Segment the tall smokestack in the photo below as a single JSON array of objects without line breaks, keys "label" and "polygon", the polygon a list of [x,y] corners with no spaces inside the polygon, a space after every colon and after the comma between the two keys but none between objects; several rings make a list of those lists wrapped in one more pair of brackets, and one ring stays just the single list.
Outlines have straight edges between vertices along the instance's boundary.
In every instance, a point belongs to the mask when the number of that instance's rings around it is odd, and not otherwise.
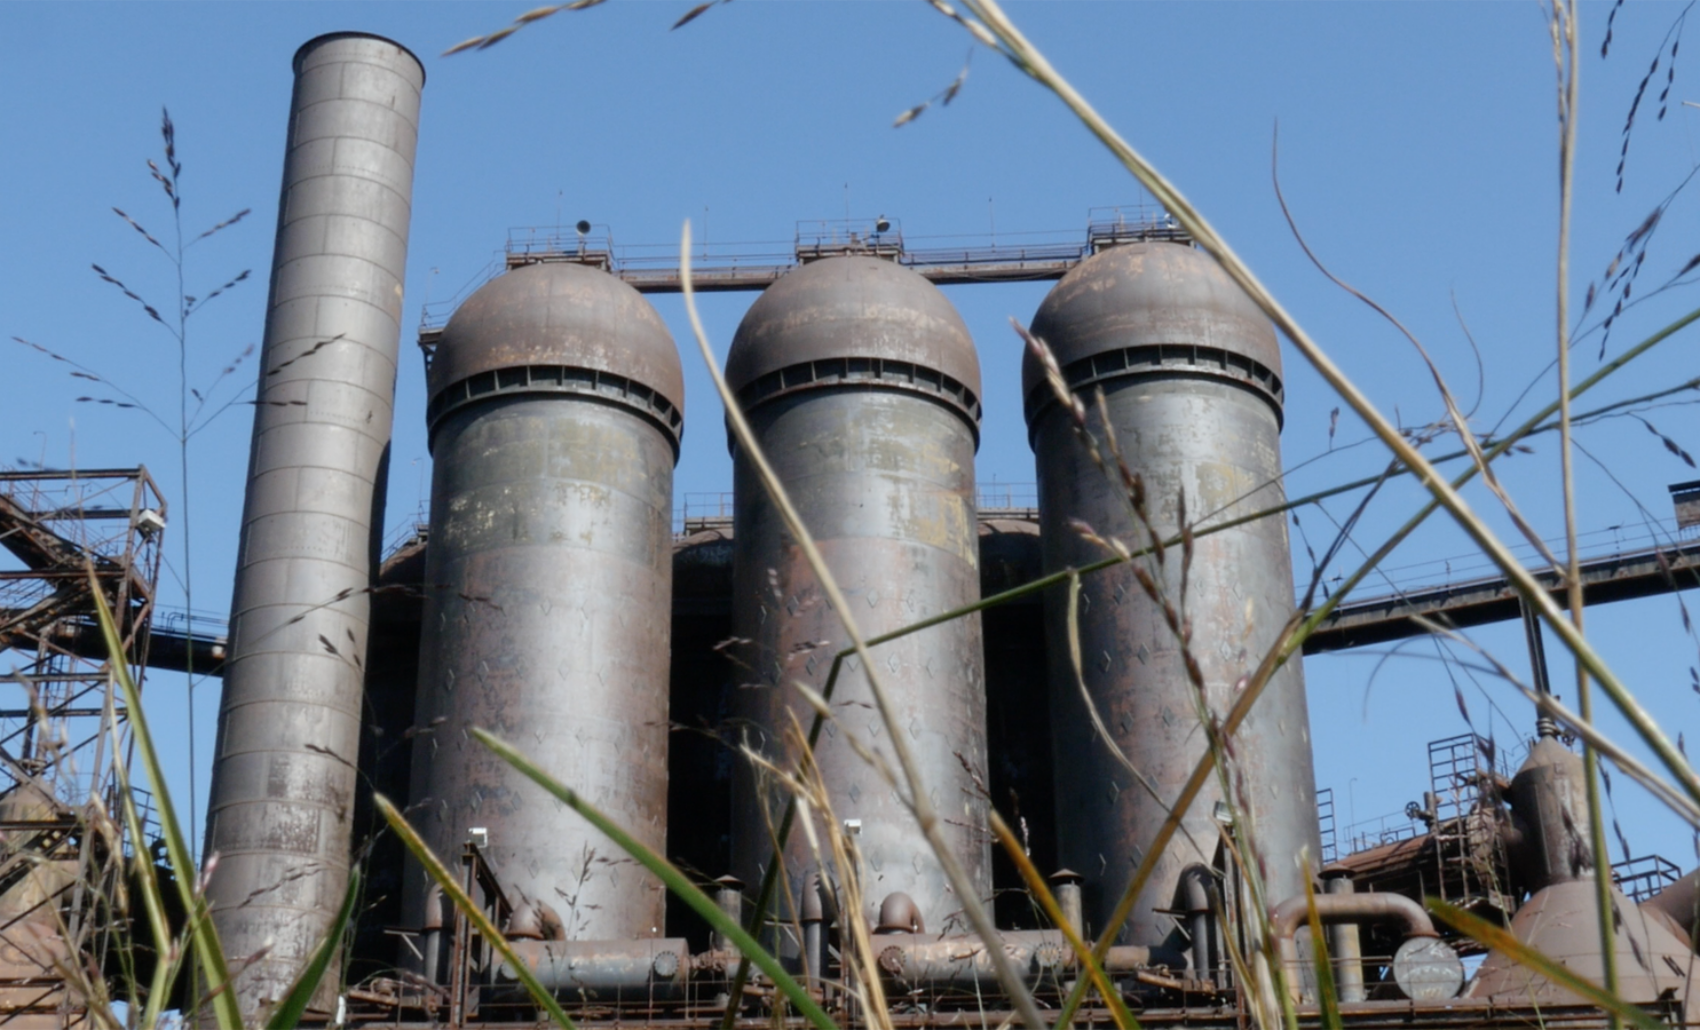
[{"label": "tall smokestack", "polygon": [[[264,955],[238,972],[235,987],[245,1015],[282,996],[328,928],[347,886],[369,604],[388,459],[420,95],[425,76],[418,58],[391,40],[362,33],[337,33],[314,38],[298,51],[275,248],[208,816],[207,854],[219,856],[207,889],[214,923],[230,956]],[[337,977],[327,976],[315,1007],[328,1003]]]}]

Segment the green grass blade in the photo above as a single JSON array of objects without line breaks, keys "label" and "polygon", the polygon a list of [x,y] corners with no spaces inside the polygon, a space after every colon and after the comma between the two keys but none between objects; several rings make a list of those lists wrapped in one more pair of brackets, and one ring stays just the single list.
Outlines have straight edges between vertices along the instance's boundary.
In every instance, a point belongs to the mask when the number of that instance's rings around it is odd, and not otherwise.
[{"label": "green grass blade", "polygon": [[115,622],[91,568],[88,576],[112,673],[122,689],[133,738],[154,792],[163,837],[176,882],[193,932],[191,936],[197,957],[208,980],[209,993],[215,1019],[221,1030],[242,1030],[243,1022],[236,996],[230,988],[230,978],[225,954],[210,920],[203,917],[205,902],[196,894],[197,869],[178,822],[137,689],[130,672]]},{"label": "green grass blade", "polygon": [[475,904],[455,878],[404,817],[384,795],[374,794],[374,802],[380,813],[432,878],[493,948],[505,959],[536,1002],[565,1030],[576,1030],[575,1025],[548,990],[538,980],[530,968],[514,951],[510,944],[480,907]]},{"label": "green grass blade", "polygon": [[359,867],[350,869],[349,881],[344,901],[335,920],[306,966],[266,1022],[267,1030],[291,1030],[299,1024],[320,984],[340,948],[344,932],[352,920],[359,895],[361,876]]},{"label": "green grass blade", "polygon": [[[124,821],[134,849],[133,861],[155,949],[154,972],[142,1010],[140,1026],[152,1027],[157,1025],[176,973],[177,965],[172,959],[173,941],[155,868],[143,845],[144,833],[123,762],[115,762],[114,767],[118,784]],[[114,754],[118,752],[114,738]]]},{"label": "green grass blade", "polygon": [[723,934],[765,974],[807,1020],[820,1030],[838,1030],[833,1022],[808,993],[737,921],[730,918],[686,876],[664,858],[643,845],[569,788],[561,784],[510,745],[483,729],[473,727],[471,734],[501,758],[593,824],[620,848],[653,873],[717,931]]},{"label": "green grass blade", "polygon": [[1537,950],[1518,940],[1507,930],[1436,898],[1430,897],[1425,900],[1426,908],[1442,921],[1487,947],[1504,953],[1518,963],[1642,1030],[1669,1030],[1666,1025],[1635,1005],[1602,988]]}]

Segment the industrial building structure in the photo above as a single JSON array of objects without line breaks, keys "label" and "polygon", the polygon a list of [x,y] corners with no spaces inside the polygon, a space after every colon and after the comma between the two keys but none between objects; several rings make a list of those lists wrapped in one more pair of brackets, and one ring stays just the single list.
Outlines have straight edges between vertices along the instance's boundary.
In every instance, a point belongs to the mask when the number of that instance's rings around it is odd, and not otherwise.
[{"label": "industrial building structure", "polygon": [[[261,1013],[279,997],[338,910],[357,854],[371,872],[347,964],[315,1000],[316,1018],[352,1026],[532,1024],[538,1011],[503,961],[374,819],[373,791],[395,799],[559,1001],[589,1023],[686,1027],[797,1023],[759,976],[733,994],[738,954],[627,855],[468,736],[482,726],[512,742],[741,915],[841,1021],[898,1026],[993,1025],[1014,1017],[986,953],[1000,947],[1041,1003],[1055,1007],[1082,973],[1060,929],[1034,907],[987,827],[991,808],[1021,817],[1031,862],[1052,873],[1071,930],[1111,942],[1106,969],[1146,1025],[1243,1027],[1261,985],[1246,964],[1266,915],[1302,1022],[1321,1019],[1308,926],[1314,888],[1344,1022],[1354,1026],[1606,1025],[1602,1011],[1493,951],[1468,981],[1459,953],[1480,948],[1429,919],[1425,895],[1509,920],[1512,932],[1595,977],[1601,960],[1578,759],[1544,722],[1515,774],[1469,741],[1442,751],[1415,836],[1342,851],[1318,813],[1301,661],[1281,667],[1228,746],[1227,777],[1196,799],[1123,923],[1112,913],[1219,721],[1295,610],[1278,441],[1285,396],[1276,334],[1258,308],[1166,218],[1101,220],[1069,251],[914,253],[887,221],[802,236],[788,261],[705,268],[711,289],[763,290],[734,337],[725,378],[852,610],[836,610],[735,437],[732,514],[673,529],[673,474],[687,413],[677,346],[643,294],[679,288],[677,270],[621,267],[588,233],[511,247],[497,274],[422,333],[430,394],[411,403],[429,425],[434,475],[429,525],[387,557],[378,554],[422,68],[394,42],[351,32],[309,41],[299,52],[237,579],[227,643],[161,632],[162,662],[217,661],[225,689],[207,833],[212,917],[232,954],[259,955],[235,979],[244,1013]],[[1029,353],[1022,379],[1039,492],[1030,508],[987,509],[973,475],[980,428],[980,361],[966,327],[936,283],[1059,279],[1031,323],[1055,364]],[[1670,1022],[1692,1022],[1696,879],[1675,878],[1618,901],[1617,956],[1625,997]],[[969,931],[957,887],[920,834],[893,769],[900,746],[912,755],[954,862],[1000,924],[1000,942]],[[1054,585],[877,645],[877,671],[846,661],[812,749],[801,740],[828,685],[849,621],[878,638],[1050,575]],[[779,838],[793,768],[820,786],[813,804],[849,842],[836,852],[802,829]],[[1389,637],[1420,606],[1407,597],[1337,616],[1333,647]],[[870,931],[889,1014],[870,1015],[848,957],[858,930]],[[1598,582],[1684,584],[1697,555],[1687,546],[1656,552],[1656,572],[1599,573]],[[1154,553],[1085,577],[1067,575],[1114,552],[1115,541]],[[1181,531],[1274,508],[1272,515],[1164,548]],[[1468,595],[1480,619],[1506,617],[1487,583]],[[767,911],[754,905],[764,878],[779,887]],[[0,802],[28,806],[23,778]],[[145,629],[146,603],[118,600]],[[1096,1000],[1078,1018],[1108,1025]]]}]

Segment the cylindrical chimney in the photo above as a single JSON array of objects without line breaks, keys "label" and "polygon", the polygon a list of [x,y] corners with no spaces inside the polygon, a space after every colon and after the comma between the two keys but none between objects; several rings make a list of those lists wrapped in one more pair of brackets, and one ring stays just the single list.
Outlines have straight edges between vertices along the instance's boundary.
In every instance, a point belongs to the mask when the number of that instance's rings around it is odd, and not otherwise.
[{"label": "cylindrical chimney", "polygon": [[[1139,243],[1102,251],[1072,270],[1048,295],[1034,319],[1033,332],[1050,345],[1070,389],[1086,403],[1088,425],[1108,457],[1094,393],[1102,388],[1111,424],[1130,471],[1140,477],[1155,533],[1168,538],[1179,531],[1181,494],[1195,527],[1279,505],[1283,500],[1279,438],[1282,398],[1279,349],[1270,322],[1207,254],[1172,243]],[[1060,861],[1085,873],[1087,930],[1139,945],[1162,945],[1176,925],[1167,910],[1182,871],[1195,862],[1212,866],[1218,839],[1212,811],[1220,795],[1213,777],[1149,879],[1126,927],[1106,926],[1112,909],[1207,744],[1198,718],[1200,694],[1189,680],[1175,635],[1126,565],[1082,579],[1077,628],[1085,689],[1113,741],[1156,791],[1154,798],[1116,758],[1086,709],[1071,665],[1066,593],[1056,588],[1046,596]],[[1275,516],[1197,539],[1183,602],[1204,684],[1203,701],[1220,717],[1230,708],[1239,679],[1253,672],[1295,606],[1285,519]],[[1236,735],[1232,761],[1249,807],[1271,900],[1302,895],[1305,872],[1296,864],[1301,849],[1320,855],[1308,719],[1301,666],[1296,656],[1278,673]],[[1038,360],[1029,354],[1022,369],[1027,418],[1036,458],[1046,573],[1103,559],[1107,552],[1082,537],[1079,524],[1136,548],[1147,543],[1116,469],[1100,470],[1076,437],[1070,412],[1057,402]],[[1183,557],[1177,546],[1167,552],[1160,579],[1170,601],[1180,606]]]},{"label": "cylindrical chimney", "polygon": [[[980,375],[973,343],[959,315],[934,285],[891,261],[858,256],[819,260],[786,274],[752,306],[736,333],[727,360],[727,378],[770,461],[837,578],[864,635],[872,637],[979,599],[974,466],[978,435]],[[848,644],[839,613],[833,611],[743,450],[734,446],[734,634],[749,641],[740,651],[734,710],[748,743],[788,770],[798,757],[785,739],[794,718],[806,728],[815,713],[792,684],[823,690],[835,652]],[[980,620],[975,616],[950,622],[875,648],[874,656],[896,714],[960,861],[984,898],[991,893],[986,800],[966,767],[986,769],[984,676]],[[960,903],[898,794],[844,739],[850,732],[896,767],[860,661],[847,660],[831,702],[837,720],[822,735],[814,754],[838,820],[858,820],[864,916],[872,925],[881,900],[896,891],[912,897],[929,927],[960,926]],[[787,798],[776,788],[764,790],[750,764],[740,759],[734,785],[733,870],[754,888],[772,854],[770,826]],[[790,835],[784,865],[794,899],[817,864],[804,832]]]},{"label": "cylindrical chimney", "polygon": [[[234,985],[246,1014],[282,996],[324,934],[342,902],[348,871],[369,605],[367,591],[374,574],[390,438],[419,105],[425,72],[415,55],[388,39],[360,33],[338,33],[313,39],[298,51],[235,585],[206,836],[208,854],[219,858],[207,887],[213,920],[228,955],[258,957],[240,968]],[[338,977],[326,976],[317,1002],[327,1002]]]},{"label": "cylindrical chimney", "polygon": [[[682,428],[683,380],[677,349],[660,316],[638,292],[607,273],[581,264],[547,263],[518,268],[484,285],[454,312],[431,363],[428,412],[434,465],[411,798],[420,832],[441,858],[456,860],[472,826],[488,831],[486,854],[513,903],[552,909],[568,940],[621,940],[660,934],[666,897],[659,883],[596,830],[466,733],[482,726],[512,743],[652,849],[665,854],[672,555],[672,481]],[[409,912],[420,912],[427,888],[422,869],[409,868]]]}]

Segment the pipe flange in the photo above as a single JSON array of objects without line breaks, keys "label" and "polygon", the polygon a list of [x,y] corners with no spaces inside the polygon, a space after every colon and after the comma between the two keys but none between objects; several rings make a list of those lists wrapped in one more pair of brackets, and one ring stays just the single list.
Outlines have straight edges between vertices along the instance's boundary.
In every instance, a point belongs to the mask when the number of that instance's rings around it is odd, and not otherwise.
[{"label": "pipe flange", "polygon": [[1033,953],[1033,961],[1039,970],[1049,971],[1063,966],[1066,954],[1064,948],[1056,942],[1047,941],[1035,946]]},{"label": "pipe flange", "polygon": [[1417,1001],[1441,1001],[1456,997],[1463,985],[1465,977],[1463,965],[1455,951],[1438,937],[1414,936],[1403,942],[1395,953],[1392,966],[1395,981],[1408,998]]}]

